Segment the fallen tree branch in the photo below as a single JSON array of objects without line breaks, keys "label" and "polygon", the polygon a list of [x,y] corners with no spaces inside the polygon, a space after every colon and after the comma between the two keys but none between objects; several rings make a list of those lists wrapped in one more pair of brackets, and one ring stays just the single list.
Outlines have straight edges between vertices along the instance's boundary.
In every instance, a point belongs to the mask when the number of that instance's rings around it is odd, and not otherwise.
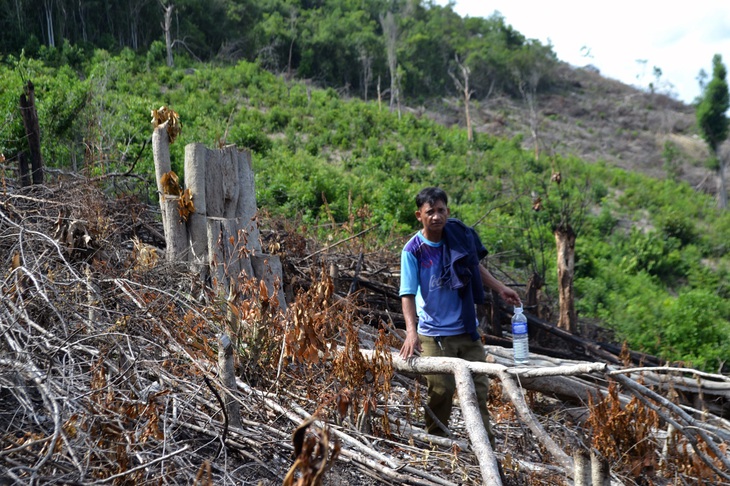
[{"label": "fallen tree branch", "polygon": [[152,460],[148,462],[127,470],[121,473],[116,474],[103,479],[95,481],[102,484],[112,482],[117,479],[127,476],[134,473],[138,471],[149,467],[157,463],[162,462],[171,458],[188,450],[191,447],[188,443],[179,449],[173,452],[157,458]]},{"label": "fallen tree branch", "polygon": [[[617,373],[614,378],[647,406],[658,413],[665,420],[674,426],[676,430],[684,434],[690,442],[698,455],[716,474],[730,481],[730,474],[720,470],[710,458],[699,449],[695,435],[695,431],[700,436],[710,449],[728,470],[730,470],[730,459],[725,452],[721,450],[704,429],[701,423],[690,416],[679,407],[660,395],[627,377]],[[652,400],[660,404],[676,414],[687,426],[683,426],[661,411]]]},{"label": "fallen tree branch", "polygon": [[[496,460],[489,444],[478,410],[476,399],[469,399],[469,382],[473,388],[472,373],[486,374],[500,378],[504,388],[514,405],[521,419],[528,425],[535,435],[568,473],[572,475],[573,461],[552,439],[533,416],[514,382],[514,376],[537,376],[541,377],[580,374],[605,370],[606,365],[602,363],[582,364],[541,369],[525,368],[510,368],[500,364],[465,361],[457,358],[447,358],[421,357],[403,360],[398,353],[393,353],[392,358],[393,366],[397,371],[424,374],[440,373],[458,375],[457,386],[460,402],[471,444],[479,462],[485,484],[500,484]],[[372,358],[373,351],[361,350],[364,356]],[[480,428],[484,432],[483,436],[477,432]],[[493,474],[497,471],[496,480]]]}]

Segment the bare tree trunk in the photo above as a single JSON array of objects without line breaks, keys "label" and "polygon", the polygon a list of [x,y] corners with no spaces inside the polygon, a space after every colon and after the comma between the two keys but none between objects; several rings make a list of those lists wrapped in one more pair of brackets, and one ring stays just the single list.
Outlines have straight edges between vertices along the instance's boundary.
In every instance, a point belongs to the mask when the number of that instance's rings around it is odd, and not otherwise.
[{"label": "bare tree trunk", "polygon": [[40,135],[39,121],[35,104],[34,87],[32,82],[28,81],[24,92],[20,97],[20,104],[21,114],[28,142],[30,156],[32,184],[43,184],[43,164],[41,152]]},{"label": "bare tree trunk", "polygon": [[725,178],[725,171],[727,164],[725,157],[718,157],[719,168],[718,171],[718,207],[724,210],[727,206],[727,192]]},{"label": "bare tree trunk", "polygon": [[526,299],[525,308],[536,315],[540,318],[543,318],[540,312],[538,297],[538,293],[544,284],[542,277],[535,271],[530,277],[527,284]]},{"label": "bare tree trunk", "polygon": [[167,262],[186,261],[189,255],[187,240],[187,231],[186,226],[181,220],[178,210],[178,196],[168,195],[162,185],[162,176],[171,172],[171,164],[169,146],[169,136],[167,130],[169,120],[155,127],[152,137],[153,156],[156,172],[156,179],[166,243],[166,258]]},{"label": "bare tree trunk", "polygon": [[[536,97],[537,83],[539,80],[539,75],[532,74],[530,82],[526,84],[522,79],[518,83],[518,87],[528,107],[529,113],[529,128],[533,139],[535,160],[539,160],[539,147],[538,124],[538,116],[536,104]],[[529,84],[529,86],[524,85]]]},{"label": "bare tree trunk", "polygon": [[378,107],[378,111],[381,111],[382,107],[382,102],[381,83],[381,79],[378,75],[377,91]]},{"label": "bare tree trunk", "polygon": [[298,11],[293,7],[290,12],[290,24],[291,40],[289,48],[287,70],[287,81],[291,79],[292,75],[292,66],[293,50],[297,34]]},{"label": "bare tree trunk", "polygon": [[206,180],[206,161],[208,150],[202,143],[192,143],[185,146],[185,158],[184,162],[185,184],[190,191],[194,202],[195,211],[188,217],[188,227],[191,255],[191,271],[197,271],[204,279],[207,274],[209,261],[207,231]]},{"label": "bare tree trunk", "polygon": [[369,85],[372,80],[372,57],[367,51],[365,47],[360,47],[359,54],[359,59],[362,63],[363,75],[363,96],[365,101],[369,100],[368,99],[368,89]]},{"label": "bare tree trunk", "polygon": [[164,31],[166,47],[167,56],[166,61],[168,67],[173,67],[174,63],[173,55],[172,50],[172,35],[171,31],[172,25],[172,15],[174,8],[174,4],[166,5],[160,1],[164,11],[164,22],[162,26]]},{"label": "bare tree trunk", "polygon": [[78,14],[80,25],[81,23],[82,38],[84,42],[88,42],[88,35],[87,37],[86,23],[85,10],[82,0],[78,0]]},{"label": "bare tree trunk", "polygon": [[556,239],[557,255],[557,262],[559,301],[560,309],[558,327],[572,333],[577,333],[577,316],[575,311],[574,292],[574,286],[575,246],[576,235],[571,226],[567,226],[556,229],[554,233]]},{"label": "bare tree trunk", "polygon": [[[158,195],[161,201],[165,192],[162,183],[162,176],[171,171],[171,161],[169,147],[169,136],[167,130],[169,120],[155,127],[152,137],[153,160],[155,165],[157,189]],[[163,223],[166,217],[165,210],[161,207]]]},{"label": "bare tree trunk", "polygon": [[21,187],[27,187],[31,185],[31,181],[28,160],[26,152],[21,152],[18,154],[19,170],[19,178]]},{"label": "bare tree trunk", "polygon": [[461,62],[457,55],[456,62],[460,71],[461,79],[456,76],[451,70],[449,74],[452,78],[458,90],[463,94],[468,141],[473,142],[473,134],[472,123],[470,115],[470,100],[473,93],[469,88],[470,69]]},{"label": "bare tree trunk", "polygon": [[16,12],[18,29],[22,34],[25,30],[25,23],[23,20],[23,7],[20,0],[15,0],[14,3]]},{"label": "bare tree trunk", "polygon": [[398,80],[397,67],[397,39],[398,35],[396,21],[392,12],[388,11],[384,18],[381,13],[380,20],[386,44],[388,65],[391,81],[390,109],[392,110],[395,104],[399,104]]},{"label": "bare tree trunk", "polygon": [[242,428],[239,404],[231,394],[237,392],[237,386],[234,365],[234,360],[233,356],[234,348],[230,338],[225,334],[221,334],[219,337],[218,365],[222,383],[226,387],[225,398],[225,404],[228,420],[231,426],[238,428]]},{"label": "bare tree trunk", "polygon": [[48,46],[51,47],[55,47],[55,40],[53,24],[53,7],[56,0],[44,0],[43,4],[44,10],[44,14],[46,22],[46,31]]},{"label": "bare tree trunk", "polygon": [[178,210],[179,204],[179,196],[174,196],[162,194],[160,197],[161,208],[164,208],[162,212],[166,215],[163,221],[163,225],[166,244],[165,256],[167,261],[171,263],[176,262],[183,262],[187,261],[190,255],[188,240],[186,223],[180,215]]}]

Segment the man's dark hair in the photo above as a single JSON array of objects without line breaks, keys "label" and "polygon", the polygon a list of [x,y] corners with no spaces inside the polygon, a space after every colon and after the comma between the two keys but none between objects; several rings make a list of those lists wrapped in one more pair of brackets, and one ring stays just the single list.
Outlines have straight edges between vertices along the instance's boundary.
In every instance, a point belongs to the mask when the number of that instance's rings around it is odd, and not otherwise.
[{"label": "man's dark hair", "polygon": [[436,201],[442,201],[446,207],[448,204],[448,198],[446,193],[441,189],[437,187],[426,187],[419,192],[416,197],[416,202],[417,208],[421,208],[424,204],[429,203],[432,207]]}]

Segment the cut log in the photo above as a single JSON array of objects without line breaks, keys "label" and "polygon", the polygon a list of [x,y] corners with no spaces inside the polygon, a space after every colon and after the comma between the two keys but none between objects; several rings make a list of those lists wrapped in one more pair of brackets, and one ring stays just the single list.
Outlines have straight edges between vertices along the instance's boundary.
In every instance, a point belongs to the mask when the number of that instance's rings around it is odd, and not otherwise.
[{"label": "cut log", "polygon": [[[423,374],[453,374],[458,377],[456,381],[461,407],[470,441],[479,462],[485,484],[502,484],[494,481],[491,462],[496,469],[496,461],[485,434],[472,434],[473,430],[484,429],[476,401],[469,399],[469,389],[466,379],[473,384],[471,373],[486,374],[500,378],[505,392],[514,405],[518,415],[530,428],[538,441],[548,450],[569,476],[574,474],[574,466],[572,458],[561,449],[533,416],[521,393],[514,376],[519,376],[521,382],[523,376],[561,376],[606,371],[608,365],[601,363],[585,363],[574,366],[568,366],[541,369],[508,367],[500,364],[465,361],[457,358],[415,357],[404,361],[396,351],[391,356],[393,368],[401,372]],[[374,351],[361,350],[362,354],[371,359]]]},{"label": "cut log", "polygon": [[257,203],[256,199],[254,174],[250,152],[246,150],[236,152],[237,158],[240,190],[237,204],[236,217],[241,218],[244,222],[244,227],[250,240],[250,244],[249,248],[261,251],[260,238],[258,227],[255,220],[257,213]]},{"label": "cut log", "polygon": [[466,426],[467,433],[477,458],[481,458],[479,463],[483,481],[486,486],[502,484],[497,461],[490,444],[487,432],[482,421],[477,395],[471,373],[467,366],[460,365],[452,367],[460,405]]},{"label": "cut log", "polygon": [[239,165],[235,147],[230,146],[222,150],[208,150],[206,155],[205,174],[206,202],[205,200],[206,213],[209,217],[226,218],[238,218],[237,212],[240,189],[238,169]]},{"label": "cut log", "polygon": [[162,195],[160,204],[164,214],[168,215],[163,219],[163,223],[166,245],[166,250],[165,257],[168,262],[184,262],[188,260],[189,252],[187,229],[185,222],[181,219],[178,209],[178,204],[179,198],[176,196],[170,196]]},{"label": "cut log", "polygon": [[164,192],[162,184],[162,176],[171,171],[171,163],[169,147],[169,136],[167,130],[168,120],[154,128],[152,136],[152,146],[156,177],[157,190],[161,203],[162,220],[164,225],[167,218],[165,207],[162,203]]},{"label": "cut log", "polygon": [[208,243],[206,218],[207,218],[205,175],[207,149],[203,144],[193,143],[185,146],[185,185],[190,191],[195,209],[194,213],[188,217],[188,231],[191,255],[190,259],[192,271],[203,273],[208,263]]},{"label": "cut log", "polygon": [[218,353],[219,363],[219,371],[223,384],[227,390],[224,394],[226,398],[225,405],[229,422],[232,427],[242,428],[240,410],[239,404],[232,394],[236,392],[237,388],[235,370],[234,371],[233,345],[229,337],[225,334],[219,335],[219,349]]},{"label": "cut log", "polygon": [[245,248],[240,236],[240,220],[234,219],[208,217],[207,222],[207,243],[210,268],[214,283],[224,295],[229,295],[231,282],[237,283],[242,271],[247,277],[252,277],[254,273],[250,260],[245,253]]}]

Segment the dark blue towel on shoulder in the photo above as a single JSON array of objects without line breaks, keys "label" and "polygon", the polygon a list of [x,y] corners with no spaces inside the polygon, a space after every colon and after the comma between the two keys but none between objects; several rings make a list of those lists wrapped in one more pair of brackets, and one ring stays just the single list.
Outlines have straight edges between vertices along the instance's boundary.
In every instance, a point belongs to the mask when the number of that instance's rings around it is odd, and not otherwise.
[{"label": "dark blue towel on shoulder", "polygon": [[458,290],[462,299],[462,311],[461,316],[467,333],[475,340],[481,339],[476,328],[476,314],[474,304],[484,304],[484,290],[479,270],[479,261],[488,254],[476,231],[456,218],[449,218],[444,229],[444,241],[445,245],[444,258],[444,269],[446,280],[452,289]]}]

